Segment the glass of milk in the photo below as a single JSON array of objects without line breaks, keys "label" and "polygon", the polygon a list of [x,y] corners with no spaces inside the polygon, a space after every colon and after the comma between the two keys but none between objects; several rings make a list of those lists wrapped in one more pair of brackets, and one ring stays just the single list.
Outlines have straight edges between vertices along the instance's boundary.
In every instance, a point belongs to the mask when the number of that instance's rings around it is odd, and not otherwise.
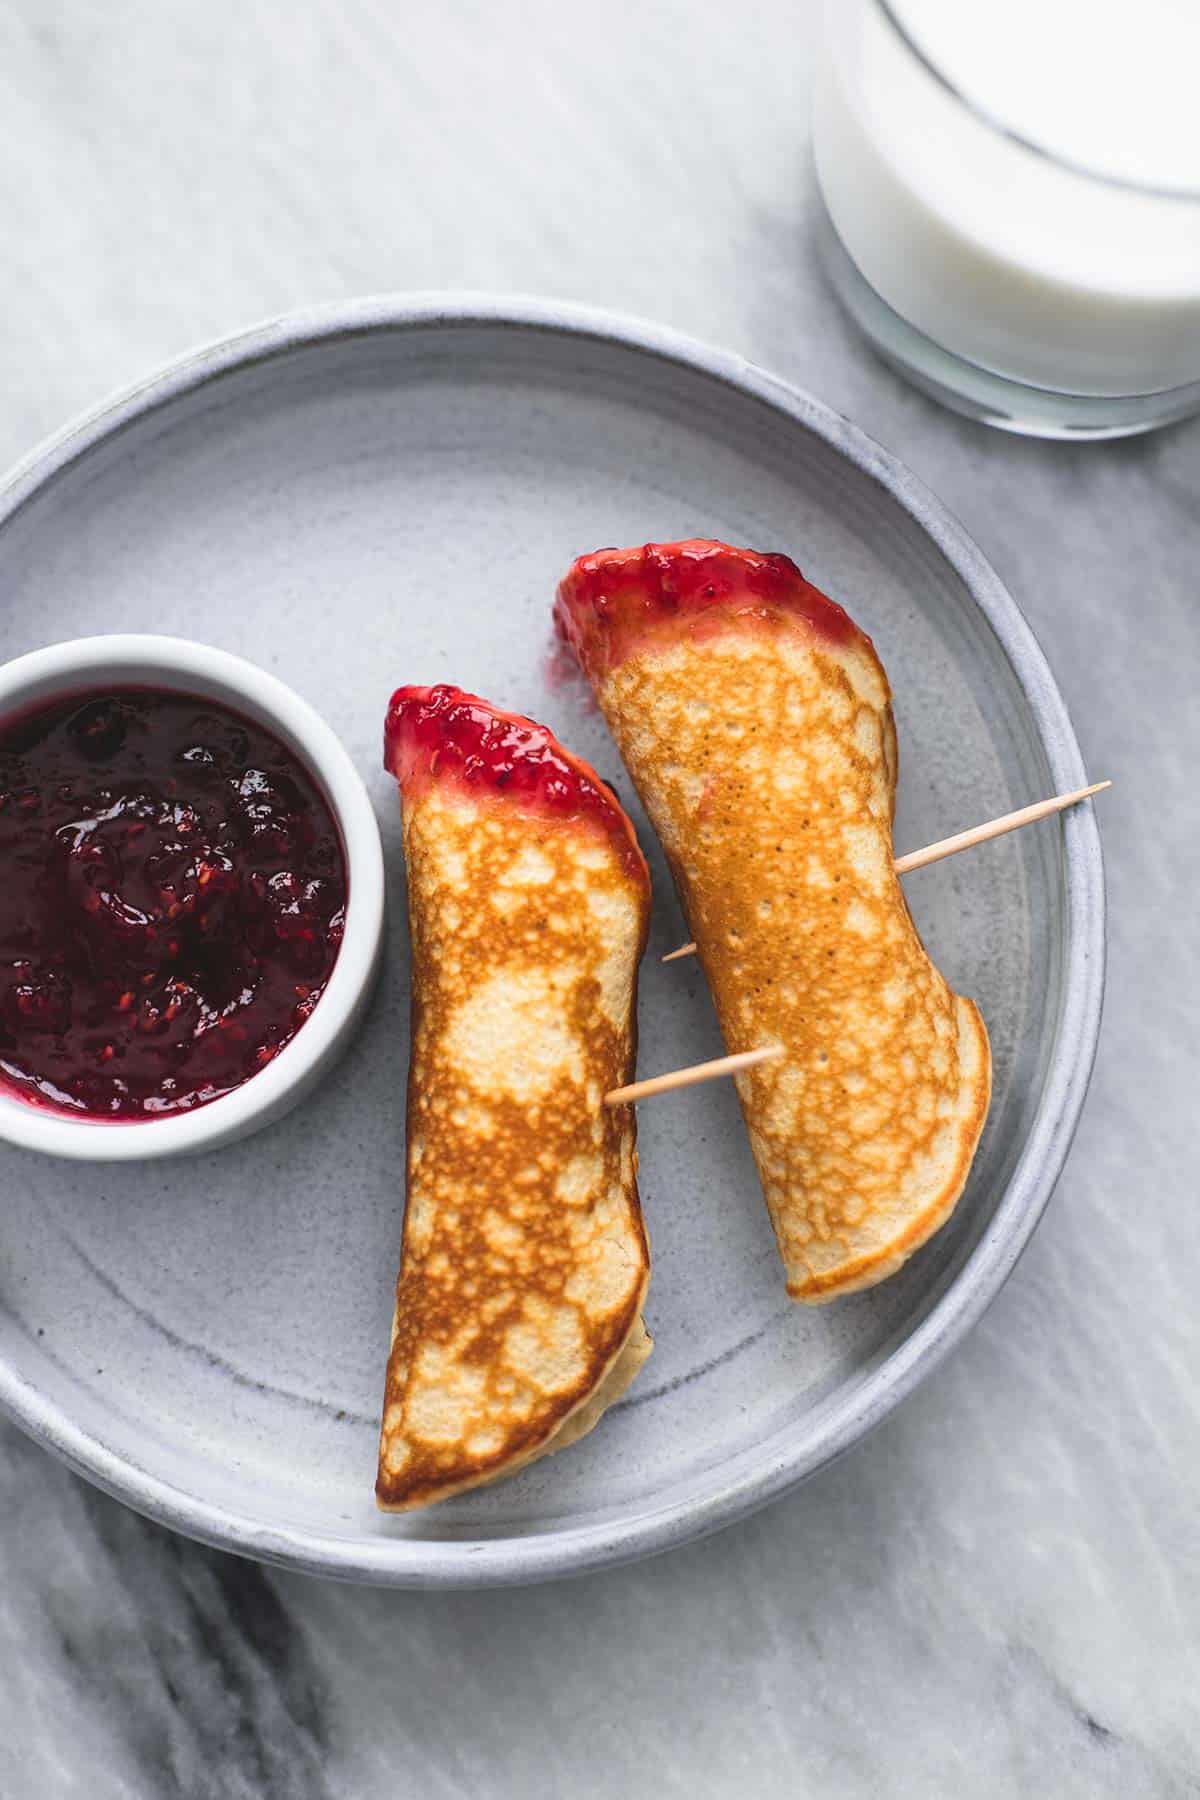
[{"label": "glass of milk", "polygon": [[1200,409],[1200,0],[827,0],[824,56],[814,95],[814,152],[824,211],[820,231],[828,270],[849,312],[887,360],[948,405],[1007,429],[1050,437],[1107,437],[1139,432]]}]

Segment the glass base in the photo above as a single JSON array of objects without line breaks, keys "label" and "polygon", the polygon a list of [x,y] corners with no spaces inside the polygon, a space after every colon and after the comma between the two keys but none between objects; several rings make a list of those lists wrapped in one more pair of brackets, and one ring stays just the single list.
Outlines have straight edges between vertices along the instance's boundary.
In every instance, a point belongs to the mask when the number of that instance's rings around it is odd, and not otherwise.
[{"label": "glass base", "polygon": [[1110,439],[1147,432],[1200,411],[1200,380],[1182,387],[1144,395],[1098,396],[1058,393],[993,373],[942,347],[901,317],[868,282],[845,249],[829,217],[817,183],[819,249],[827,275],[846,310],[880,356],[915,386],[956,412],[1013,433],[1052,439]]}]

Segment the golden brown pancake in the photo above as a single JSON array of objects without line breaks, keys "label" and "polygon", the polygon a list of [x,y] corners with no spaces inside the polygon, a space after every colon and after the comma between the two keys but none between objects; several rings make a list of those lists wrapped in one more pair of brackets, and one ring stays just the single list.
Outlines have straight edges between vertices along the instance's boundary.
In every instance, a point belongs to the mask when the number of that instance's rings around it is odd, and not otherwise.
[{"label": "golden brown pancake", "polygon": [[600,552],[578,560],[560,586],[556,619],[586,672],[665,850],[731,1053],[778,1042],[787,1053],[736,1078],[744,1115],[793,1298],[821,1302],[890,1276],[947,1219],[965,1183],[990,1098],[990,1050],[976,1005],[952,993],[921,944],[892,865],[897,755],[888,681],[869,638],[786,559],[695,541]]},{"label": "golden brown pancake", "polygon": [[604,1108],[603,1093],[632,1078],[636,1053],[636,980],[647,929],[650,881],[629,820],[594,771],[562,749],[547,730],[452,688],[400,688],[388,709],[385,760],[400,782],[412,950],[412,1040],[408,1095],[407,1204],[380,1444],[377,1500],[388,1511],[416,1508],[507,1474],[585,1434],[629,1384],[652,1347],[641,1318],[650,1258],[637,1194],[634,1110]]}]

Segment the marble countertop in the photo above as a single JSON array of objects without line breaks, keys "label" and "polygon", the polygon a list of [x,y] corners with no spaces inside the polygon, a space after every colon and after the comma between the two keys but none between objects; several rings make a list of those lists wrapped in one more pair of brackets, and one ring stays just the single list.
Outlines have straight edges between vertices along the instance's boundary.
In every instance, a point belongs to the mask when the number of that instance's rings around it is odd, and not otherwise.
[{"label": "marble countertop", "polygon": [[355,1590],[268,1571],[174,1538],[93,1491],[7,1426],[0,1433],[0,1793],[7,1800],[367,1796],[936,1796],[1177,1796],[1200,1793],[1200,1562],[1198,1558],[1200,1267],[1195,1146],[1200,842],[1194,818],[1200,657],[1200,423],[1110,447],[1036,445],[945,415],[878,365],[844,322],[814,265],[807,152],[807,73],[817,9],[805,0],[753,0],[739,9],[679,0],[612,0],[600,11],[539,0],[389,8],[370,0],[314,0],[283,12],[261,0],[10,1],[0,17],[1,462],[8,463],[75,412],[199,341],[304,303],[386,289],[446,287],[543,292],[643,314],[740,351],[817,393],[903,457],[964,520],[1030,617],[1068,697],[1090,769],[1117,782],[1102,804],[1111,911],[1111,968],[1104,1039],[1086,1116],[1055,1202],[1008,1288],[966,1345],[858,1451],[784,1502],[716,1539],[616,1573],[534,1590],[429,1596]]}]

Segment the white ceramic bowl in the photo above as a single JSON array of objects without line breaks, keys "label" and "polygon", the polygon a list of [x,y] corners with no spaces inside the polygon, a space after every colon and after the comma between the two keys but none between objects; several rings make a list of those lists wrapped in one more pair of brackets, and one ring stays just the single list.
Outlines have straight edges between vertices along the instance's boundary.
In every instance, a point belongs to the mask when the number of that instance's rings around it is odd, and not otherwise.
[{"label": "white ceramic bowl", "polygon": [[38,1107],[10,1091],[0,1090],[0,1137],[25,1148],[76,1159],[119,1161],[185,1154],[230,1143],[281,1117],[311,1090],[347,1046],[366,1008],[380,960],[384,912],[383,859],[377,821],[360,775],[334,732],[306,702],[274,676],[228,652],[170,636],[124,634],[80,638],[35,651],[0,666],[0,720],[60,696],[108,686],[141,685],[184,692],[221,702],[269,729],[312,773],[331,808],[342,838],[348,877],[348,900],[343,942],[326,989],[308,1020],[274,1060],[235,1090],[191,1112],[152,1120],[124,1122],[78,1117]]}]

